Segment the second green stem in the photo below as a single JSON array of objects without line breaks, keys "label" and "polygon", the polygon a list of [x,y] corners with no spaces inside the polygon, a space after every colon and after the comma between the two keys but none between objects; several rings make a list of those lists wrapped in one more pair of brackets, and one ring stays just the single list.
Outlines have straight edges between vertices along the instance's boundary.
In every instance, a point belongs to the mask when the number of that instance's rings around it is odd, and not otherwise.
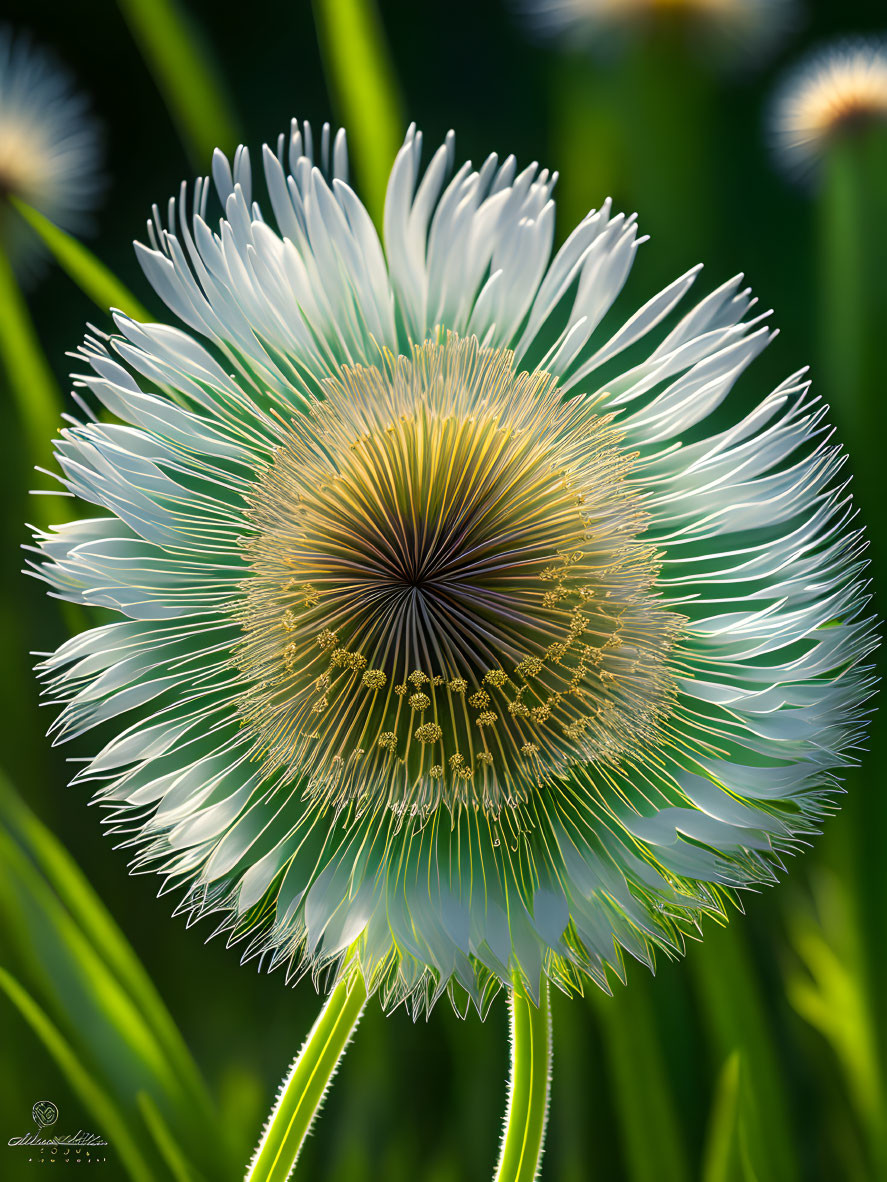
[{"label": "second green stem", "polygon": [[549,1100],[552,1056],[552,1032],[548,981],[544,980],[541,987],[539,1006],[535,1005],[520,987],[515,986],[510,995],[511,1039],[512,1054],[509,1099],[495,1182],[534,1182],[538,1175],[544,1144]]}]

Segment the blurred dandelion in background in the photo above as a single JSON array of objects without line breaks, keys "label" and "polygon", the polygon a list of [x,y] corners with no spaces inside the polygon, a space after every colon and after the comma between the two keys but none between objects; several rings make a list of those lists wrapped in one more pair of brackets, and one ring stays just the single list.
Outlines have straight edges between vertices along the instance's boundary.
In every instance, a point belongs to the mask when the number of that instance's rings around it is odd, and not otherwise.
[{"label": "blurred dandelion in background", "polygon": [[90,217],[102,192],[102,134],[86,97],[78,90],[66,68],[48,51],[32,44],[28,36],[0,27],[0,229],[0,244],[19,275],[32,273],[41,253],[38,237],[7,200],[15,196],[65,230],[82,232],[90,227]]},{"label": "blurred dandelion in background", "polygon": [[[384,214],[384,247],[349,181],[345,135],[296,123],[260,157],[272,216],[260,212],[248,149],[214,157],[212,176],[153,216],[138,258],[174,322],[147,324],[118,313],[110,336],[90,333],[79,353],[82,420],[64,427],[55,444],[65,489],[102,514],[38,532],[34,572],[65,600],[116,610],[124,619],[78,635],[41,663],[47,697],[62,708],[52,730],[58,742],[96,730],[102,746],[73,779],[93,787],[109,830],[133,850],[133,870],[158,872],[190,919],[213,915],[229,942],[293,981],[308,972],[333,990],[258,1147],[253,1176],[297,1149],[369,993],[419,1015],[447,993],[458,1011],[486,1011],[503,986],[511,999],[515,1073],[499,1178],[514,1178],[510,1153],[541,1154],[548,1086],[548,982],[567,992],[625,977],[624,954],[652,967],[656,951],[679,954],[706,914],[724,921],[739,889],[772,884],[788,855],[819,830],[864,733],[875,635],[867,604],[864,546],[822,407],[798,372],[749,410],[728,420],[732,385],[772,338],[739,277],[680,310],[700,271],[693,268],[616,325],[610,316],[641,243],[634,217],[592,210],[555,253],[552,174],[495,157],[457,167],[452,134],[421,170],[422,134],[411,128],[392,168]],[[528,1045],[536,1068],[520,1083]]]},{"label": "blurred dandelion in background", "polygon": [[563,175],[559,189],[559,208],[572,224],[605,192],[639,210],[644,227],[660,243],[650,268],[651,290],[691,264],[717,253],[717,212],[724,204],[717,161],[729,137],[723,134],[722,88],[725,78],[747,81],[790,37],[801,21],[802,10],[796,0],[511,0],[529,35],[549,44],[559,60],[551,78],[552,134]]},{"label": "blurred dandelion in background", "polygon": [[864,134],[874,128],[887,129],[887,44],[882,40],[858,38],[838,42],[811,55],[787,78],[772,104],[770,124],[775,159],[787,172],[802,178],[812,178],[830,146],[840,140]]},{"label": "blurred dandelion in background", "polygon": [[789,178],[808,186],[815,202],[818,283],[820,368],[840,426],[858,459],[859,497],[874,511],[882,500],[878,460],[864,460],[883,429],[880,392],[884,386],[883,329],[887,308],[887,287],[884,280],[887,257],[881,238],[871,228],[882,221],[887,195],[887,43],[884,38],[858,37],[838,41],[807,56],[787,75],[771,102],[767,127],[775,165]]},{"label": "blurred dandelion in background", "polygon": [[795,0],[516,0],[528,23],[541,36],[558,38],[597,52],[610,53],[623,47],[636,38],[661,34],[678,37],[705,54],[715,53],[720,60],[759,61],[778,47],[798,24],[799,10]]}]

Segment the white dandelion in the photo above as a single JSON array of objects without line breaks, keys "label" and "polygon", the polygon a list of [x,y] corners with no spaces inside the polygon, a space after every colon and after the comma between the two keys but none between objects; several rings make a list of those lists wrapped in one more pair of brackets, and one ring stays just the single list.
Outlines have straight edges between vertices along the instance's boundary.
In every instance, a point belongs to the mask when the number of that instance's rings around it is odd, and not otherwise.
[{"label": "white dandelion", "polygon": [[795,0],[515,0],[530,26],[541,36],[555,38],[566,44],[608,53],[637,37],[659,32],[677,33],[702,52],[752,62],[759,60],[781,43],[798,21],[798,6]]},{"label": "white dandelion", "polygon": [[779,165],[794,175],[804,178],[812,177],[830,144],[876,126],[887,130],[887,46],[883,40],[854,39],[844,41],[814,53],[789,75],[772,104],[770,119],[771,138],[775,156]]},{"label": "white dandelion", "polygon": [[101,135],[87,99],[76,88],[67,70],[46,50],[33,46],[27,37],[5,28],[0,29],[0,244],[18,271],[30,269],[39,250],[36,235],[4,199],[11,195],[27,203],[62,228],[78,232],[88,228],[92,212],[103,188]]},{"label": "white dandelion", "polygon": [[815,834],[863,735],[874,631],[867,607],[864,543],[823,408],[799,371],[739,415],[730,389],[772,338],[747,289],[735,278],[682,309],[699,269],[683,275],[612,329],[602,327],[630,274],[639,241],[636,222],[603,204],[554,251],[554,175],[504,159],[456,167],[452,134],[421,170],[422,136],[412,128],[391,170],[382,240],[348,181],[344,136],[295,124],[261,159],[269,208],[259,202],[246,148],[153,216],[138,256],[171,321],[144,325],[118,313],[110,336],[89,335],[80,353],[83,420],[64,426],[55,446],[65,488],[100,512],[38,534],[34,571],[59,597],[116,611],[122,618],[72,638],[41,664],[58,742],[93,735],[96,752],[77,773],[132,851],[134,870],[158,872],[190,918],[213,915],[231,942],[287,976],[358,971],[385,1006],[430,1007],[443,993],[484,1010],[501,984],[538,998],[546,977],[565,989],[623,974],[625,953],[651,966],[657,949],[676,955],[705,913],[723,917],[735,891],[774,882],[783,859]]}]

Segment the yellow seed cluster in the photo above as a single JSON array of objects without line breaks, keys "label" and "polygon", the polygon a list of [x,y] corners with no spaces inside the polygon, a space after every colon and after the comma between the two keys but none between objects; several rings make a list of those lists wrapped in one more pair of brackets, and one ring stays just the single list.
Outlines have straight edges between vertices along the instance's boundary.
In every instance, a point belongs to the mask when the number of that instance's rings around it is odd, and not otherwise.
[{"label": "yellow seed cluster", "polygon": [[568,593],[564,586],[560,586],[555,589],[548,591],[543,595],[542,602],[544,607],[555,607],[561,601],[567,597]]},{"label": "yellow seed cluster", "polygon": [[515,668],[515,673],[522,677],[530,677],[538,675],[543,666],[543,662],[541,658],[526,658],[517,664]]},{"label": "yellow seed cluster", "polygon": [[363,655],[358,653],[353,653],[341,648],[337,648],[333,652],[330,659],[333,666],[358,671],[366,667],[367,661]]},{"label": "yellow seed cluster", "polygon": [[434,723],[425,723],[416,729],[415,734],[415,738],[420,742],[424,744],[429,744],[437,742],[443,737],[443,731],[441,727]]},{"label": "yellow seed cluster", "polygon": [[453,775],[460,779],[469,780],[473,777],[473,770],[466,765],[463,755],[457,751],[448,760]]}]

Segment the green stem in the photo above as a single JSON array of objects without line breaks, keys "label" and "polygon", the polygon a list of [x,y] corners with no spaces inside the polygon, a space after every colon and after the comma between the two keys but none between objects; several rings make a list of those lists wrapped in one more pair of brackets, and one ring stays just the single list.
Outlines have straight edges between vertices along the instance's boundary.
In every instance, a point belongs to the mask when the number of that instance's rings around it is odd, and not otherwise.
[{"label": "green stem", "polygon": [[544,1144],[549,1100],[552,1056],[552,1040],[549,987],[546,979],[540,989],[540,1001],[538,1008],[517,984],[510,994],[512,1060],[508,1105],[495,1182],[532,1182],[538,1176]]},{"label": "green stem", "polygon": [[624,150],[624,133],[619,121],[621,110],[614,98],[615,86],[612,71],[591,69],[585,52],[559,54],[552,64],[550,79],[552,102],[551,134],[554,142],[553,155],[561,172],[557,193],[558,225],[573,227],[593,209],[599,208],[606,197],[614,198],[619,209],[626,196]]},{"label": "green stem", "polygon": [[839,142],[834,145],[825,160],[820,206],[821,280],[820,361],[829,399],[848,442],[854,450],[865,445],[865,397],[864,368],[866,339],[865,281],[868,228],[864,220],[863,195],[866,177],[854,144]]},{"label": "green stem", "polygon": [[637,209],[641,231],[655,239],[655,257],[645,258],[644,273],[652,291],[709,254],[714,237],[713,210],[717,208],[712,125],[714,96],[712,73],[697,62],[670,28],[662,27],[634,39],[624,54],[605,66],[595,67],[582,52],[559,56],[551,81],[554,112],[552,131],[562,176],[558,184],[558,219],[571,226],[609,196],[614,199],[616,209]]},{"label": "green stem", "polygon": [[[887,424],[887,408],[883,394],[887,380],[887,352],[884,347],[884,329],[887,324],[887,237],[882,230],[887,198],[887,128],[875,123],[835,138],[825,159],[818,208],[819,254],[819,366],[836,425],[848,448],[854,495],[866,528],[871,577],[879,613],[883,615],[887,568],[887,515],[884,511],[883,439]],[[866,789],[887,767],[887,727],[883,716],[875,713],[864,770],[852,769],[847,778],[847,806],[829,842],[842,844],[833,853],[835,870],[849,886],[849,922],[860,935],[857,986],[864,994],[864,1011],[874,1015],[875,1060],[887,1062],[887,999],[883,986],[887,955],[884,940],[865,935],[882,931],[887,872],[878,839],[887,823],[887,801]],[[875,1122],[871,1150],[877,1175],[887,1177],[887,1136],[883,1119]],[[886,660],[881,654],[877,670],[883,678]]]},{"label": "green stem", "polygon": [[309,1036],[292,1065],[267,1123],[246,1177],[248,1182],[284,1182],[291,1177],[303,1143],[320,1108],[332,1077],[361,1016],[367,997],[365,985],[360,973],[354,972],[336,987],[326,1002]]}]

